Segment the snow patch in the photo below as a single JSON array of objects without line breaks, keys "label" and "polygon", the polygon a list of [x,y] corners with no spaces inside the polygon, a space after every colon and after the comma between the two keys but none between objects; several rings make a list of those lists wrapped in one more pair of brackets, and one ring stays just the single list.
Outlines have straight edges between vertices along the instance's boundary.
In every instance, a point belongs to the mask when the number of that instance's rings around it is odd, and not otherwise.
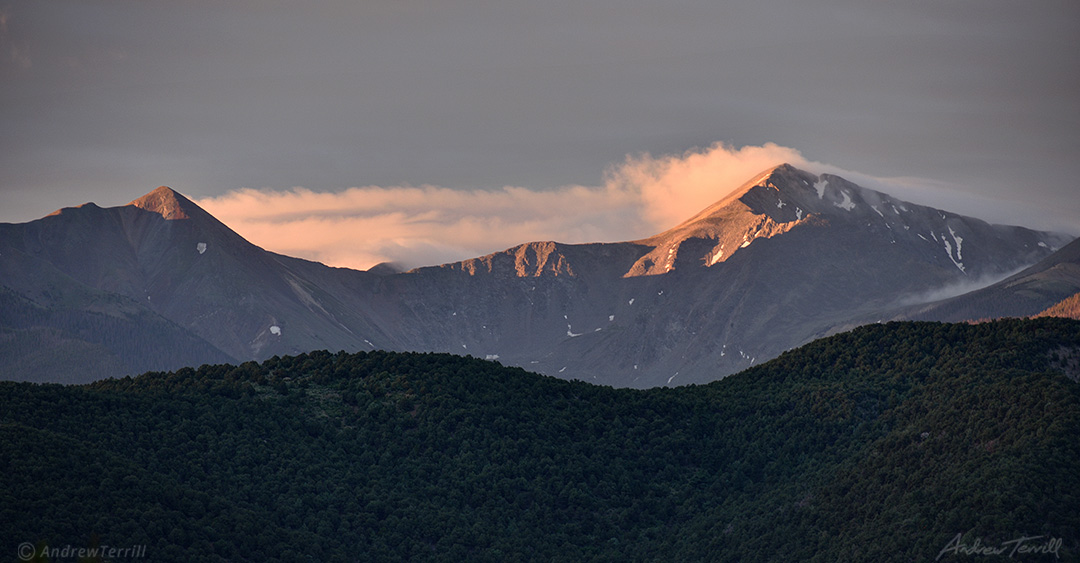
[{"label": "snow patch", "polygon": [[566,369],[566,365],[559,370],[558,369],[558,373],[563,373]]},{"label": "snow patch", "polygon": [[675,373],[675,374],[670,377],[667,381],[668,384],[670,384],[673,379],[680,373],[678,372]]},{"label": "snow patch", "polygon": [[777,204],[777,208],[780,209],[782,209],[786,203],[781,200],[778,200]]},{"label": "snow patch", "polygon": [[489,354],[485,356],[485,360],[492,361],[496,360],[500,357],[499,356],[498,354]]},{"label": "snow patch", "polygon": [[723,249],[718,249],[712,256],[708,261],[707,265],[710,266],[714,265],[719,262],[723,255]]},{"label": "snow patch", "polygon": [[957,268],[962,271],[966,273],[963,263],[959,261],[952,256],[952,249],[950,243],[942,237],[941,241],[943,244],[947,255]]},{"label": "snow patch", "polygon": [[205,252],[207,248],[207,244],[203,242],[199,242],[196,246],[197,251],[200,255],[204,253]]},{"label": "snow patch", "polygon": [[1038,246],[1042,247],[1043,248],[1049,248],[1047,244],[1045,243],[1040,241],[1039,243],[1038,241]]},{"label": "snow patch", "polygon": [[880,211],[880,210],[873,206],[870,207],[883,218],[884,218],[884,213]]},{"label": "snow patch", "polygon": [[957,245],[956,249],[957,259],[962,261],[962,246],[963,238],[958,236],[952,228],[951,226],[948,226],[950,234],[953,238]]},{"label": "snow patch", "polygon": [[801,208],[797,207],[796,210],[797,220],[801,220],[802,218],[803,211]]},{"label": "snow patch", "polygon": [[272,325],[269,329],[272,335],[281,336],[281,329],[280,327],[276,325]]},{"label": "snow patch", "polygon": [[369,340],[365,339],[364,338],[364,342],[373,348],[375,348],[374,344],[372,344]]},{"label": "snow patch", "polygon": [[815,182],[814,187],[818,193],[819,199],[823,198],[828,182],[827,180],[822,180]]},{"label": "snow patch", "polygon": [[573,334],[570,323],[567,326],[567,336],[572,338],[577,337],[582,335],[584,333],[574,333]]},{"label": "snow patch", "polygon": [[841,193],[843,200],[839,203],[835,203],[834,205],[839,208],[849,211],[853,210],[856,205],[851,198],[847,191],[842,190]]},{"label": "snow patch", "polygon": [[635,300],[634,298],[631,298],[628,303],[629,305],[633,305],[633,304]]},{"label": "snow patch", "polygon": [[613,314],[608,316],[609,322],[610,322],[614,321],[615,315],[614,316]]}]

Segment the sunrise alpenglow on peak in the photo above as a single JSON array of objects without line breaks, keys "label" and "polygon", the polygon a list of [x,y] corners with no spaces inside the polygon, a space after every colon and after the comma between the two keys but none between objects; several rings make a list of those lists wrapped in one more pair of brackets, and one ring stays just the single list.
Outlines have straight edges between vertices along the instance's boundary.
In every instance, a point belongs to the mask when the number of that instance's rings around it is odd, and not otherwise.
[{"label": "sunrise alpenglow on peak", "polygon": [[22,561],[975,561],[992,554],[1023,562],[1080,559],[1080,200],[1080,3],[950,0],[858,3],[847,0],[507,2],[484,0],[255,1],[0,0],[0,492],[0,557]]},{"label": "sunrise alpenglow on peak", "polygon": [[[1001,1],[872,5],[820,0],[800,3],[608,2],[507,5],[497,2],[241,2],[224,5],[198,3],[16,2],[0,6],[0,108],[0,221],[30,221],[76,201],[118,206],[163,183],[216,211],[228,225],[268,248],[345,266],[364,267],[385,259],[421,264],[457,259],[525,239],[616,240],[645,236],[683,219],[664,207],[694,213],[769,165],[818,163],[865,185],[871,177],[910,189],[898,196],[996,221],[1080,233],[1080,201],[1073,186],[1080,173],[1080,7],[1068,2],[1022,5]],[[345,250],[343,240],[376,235],[365,252]],[[484,244],[495,227],[514,235]]]}]

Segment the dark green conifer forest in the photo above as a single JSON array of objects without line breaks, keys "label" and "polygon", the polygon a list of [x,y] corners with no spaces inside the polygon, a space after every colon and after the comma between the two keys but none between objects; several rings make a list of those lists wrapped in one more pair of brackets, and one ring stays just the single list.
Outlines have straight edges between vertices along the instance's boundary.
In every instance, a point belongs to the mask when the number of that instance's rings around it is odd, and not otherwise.
[{"label": "dark green conifer forest", "polygon": [[962,552],[965,546],[1023,545],[1047,549],[1012,554],[1018,561],[1077,561],[1080,557],[1080,391],[1075,367],[1080,356],[1080,321],[1046,318],[977,324],[899,323],[873,325],[811,343],[765,364],[708,385],[640,390],[616,389],[540,376],[479,359],[439,354],[318,352],[237,366],[217,365],[72,386],[0,382],[0,557],[15,561],[20,543],[39,546],[144,545],[147,561],[960,561],[1006,559]]}]

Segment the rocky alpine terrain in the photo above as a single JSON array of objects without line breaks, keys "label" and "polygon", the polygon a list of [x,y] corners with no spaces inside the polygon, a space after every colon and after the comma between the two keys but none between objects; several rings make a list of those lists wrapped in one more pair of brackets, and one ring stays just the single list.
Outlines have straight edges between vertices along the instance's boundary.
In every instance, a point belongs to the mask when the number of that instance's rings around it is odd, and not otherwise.
[{"label": "rocky alpine terrain", "polygon": [[[1070,261],[1053,254],[1072,237],[1013,226],[1003,226],[903,201],[828,174],[817,175],[784,164],[754,177],[741,188],[672,229],[640,241],[570,245],[551,241],[533,242],[466,261],[399,272],[390,269],[348,270],[272,253],[251,244],[182,195],[163,186],[125,206],[104,209],[90,203],[23,224],[0,224],[0,371],[5,379],[78,382],[109,376],[227,361],[235,363],[315,350],[437,351],[471,355],[549,375],[622,387],[642,387],[702,383],[761,362],[808,341],[860,324],[919,314],[918,318],[935,319],[930,297],[943,288],[983,279],[997,279],[1037,263]],[[972,318],[991,316],[991,308],[971,305],[963,313]],[[1034,314],[1043,309],[1033,302],[1008,314]]]}]

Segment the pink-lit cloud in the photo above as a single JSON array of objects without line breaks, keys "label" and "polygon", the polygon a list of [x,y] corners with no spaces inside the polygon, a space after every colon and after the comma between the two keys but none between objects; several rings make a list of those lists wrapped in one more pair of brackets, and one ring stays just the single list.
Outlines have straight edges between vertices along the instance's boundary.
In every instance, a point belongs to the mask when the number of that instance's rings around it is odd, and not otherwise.
[{"label": "pink-lit cloud", "polygon": [[697,149],[678,155],[655,157],[648,155],[630,156],[621,165],[608,169],[607,180],[609,189],[639,194],[639,212],[654,228],[665,229],[682,222],[750,180],[753,175],[776,165],[787,162],[797,166],[805,165],[806,161],[797,150],[770,143],[760,146],[747,146],[737,149],[718,143],[706,149]]},{"label": "pink-lit cloud", "polygon": [[433,186],[357,187],[334,193],[318,193],[300,187],[285,191],[242,189],[221,196],[201,200],[197,203],[253,243],[275,252],[316,260],[330,265],[365,269],[387,260],[411,267],[456,261],[498,251],[524,242],[546,240],[570,243],[634,240],[649,236],[671,227],[740,186],[754,174],[781,162],[805,163],[797,151],[775,145],[735,149],[719,144],[705,149],[669,156],[637,155],[609,169],[603,186],[572,186],[543,191],[511,186],[498,190],[458,190]]},{"label": "pink-lit cloud", "polygon": [[644,228],[636,213],[637,202],[626,193],[617,193],[604,188],[568,187],[548,192],[509,187],[494,191],[464,191],[431,186],[415,187],[369,187],[349,188],[338,193],[317,193],[301,188],[285,191],[236,190],[223,196],[199,201],[200,205],[253,243],[280,253],[316,260],[331,265],[365,269],[380,262],[393,261],[408,266],[430,265],[474,257],[533,240],[558,240],[565,243],[632,238]]},{"label": "pink-lit cloud", "polygon": [[[320,193],[302,188],[280,191],[242,189],[217,197],[200,200],[198,204],[252,242],[267,249],[336,266],[366,269],[381,262],[393,262],[409,267],[447,263],[496,252],[525,242],[551,240],[567,243],[627,241],[645,238],[677,225],[771,167],[786,162],[816,173],[828,172],[917,203],[950,203],[948,186],[915,178],[878,178],[805,159],[797,150],[773,144],[737,148],[717,144],[678,155],[635,155],[608,169],[602,186],[569,186],[550,191],[508,186],[499,190],[462,190],[431,186],[356,187],[333,193]],[[949,205],[936,206],[962,213],[964,209]]]}]

